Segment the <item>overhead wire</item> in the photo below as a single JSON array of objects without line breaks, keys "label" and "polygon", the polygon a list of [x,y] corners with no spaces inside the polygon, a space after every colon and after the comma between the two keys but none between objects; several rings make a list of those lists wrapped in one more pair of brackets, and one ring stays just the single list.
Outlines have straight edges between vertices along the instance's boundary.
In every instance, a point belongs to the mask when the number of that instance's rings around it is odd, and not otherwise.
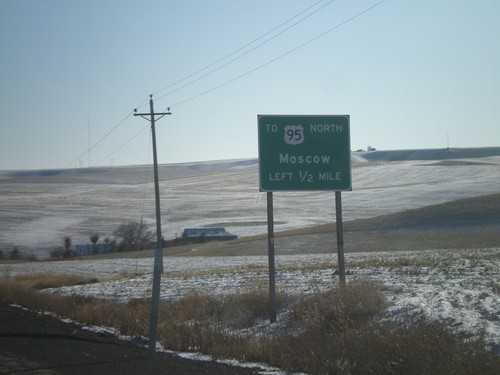
[{"label": "overhead wire", "polygon": [[[330,1],[307,15],[296,22],[248,50],[225,63],[211,70],[205,74],[161,96],[155,99],[159,100],[166,97],[190,85],[199,81],[231,64],[245,56],[279,36],[328,6],[336,0],[330,0]],[[284,22],[277,27],[248,43],[244,46],[213,63],[182,79],[158,91],[152,94],[158,93],[199,73],[215,65],[251,45],[268,35],[272,33],[315,6],[324,0],[320,0],[312,6]]]},{"label": "overhead wire", "polygon": [[301,44],[274,58],[250,70],[207,90],[181,101],[174,104],[169,105],[169,108],[173,108],[181,105],[195,99],[212,92],[218,89],[228,85],[242,78],[263,68],[300,49],[322,37],[339,28],[370,11],[381,4],[387,0],[381,0],[375,4],[361,11],[342,22]]},{"label": "overhead wire", "polygon": [[289,22],[307,11],[323,1],[324,0],[320,0],[315,3],[309,7],[305,9],[291,18],[285,21],[276,27],[269,31],[263,34],[250,42],[210,64],[209,64],[193,73],[158,90],[152,93],[154,95],[190,78],[203,71],[215,65],[229,57],[235,54],[249,46],[278,29]]},{"label": "overhead wire", "polygon": [[95,164],[95,166],[98,166],[117,152],[119,151],[142,133],[150,126],[147,125],[143,127],[143,128],[133,135],[133,136],[123,143],[117,148],[105,157],[102,160]]},{"label": "overhead wire", "polygon": [[[63,166],[63,168],[68,168],[72,165],[77,161],[83,157],[93,149],[122,125],[135,111],[131,111],[121,120],[109,131],[96,142],[85,151],[78,156],[70,162]],[[132,140],[138,136],[145,129],[143,129],[137,133],[128,140],[114,151],[106,156],[107,157],[103,159],[98,163],[93,165],[96,166],[100,165],[103,161],[111,156],[122,148]],[[138,108],[148,101],[149,97],[145,99],[137,106],[134,108]]]},{"label": "overhead wire", "polygon": [[131,116],[133,112],[130,112],[130,113],[120,121],[109,131],[96,142],[91,146],[84,152],[70,162],[66,164],[63,168],[67,168],[72,165],[78,160],[80,159],[93,149],[117,129]]}]

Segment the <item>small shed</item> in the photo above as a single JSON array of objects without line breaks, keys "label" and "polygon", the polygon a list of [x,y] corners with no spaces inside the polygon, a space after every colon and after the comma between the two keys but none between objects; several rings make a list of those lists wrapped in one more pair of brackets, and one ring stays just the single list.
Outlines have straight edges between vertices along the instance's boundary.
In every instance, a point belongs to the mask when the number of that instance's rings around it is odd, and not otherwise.
[{"label": "small shed", "polygon": [[198,228],[185,228],[182,235],[182,239],[186,241],[197,241],[222,240],[229,240],[236,239],[238,236],[228,232],[222,227],[202,227]]}]

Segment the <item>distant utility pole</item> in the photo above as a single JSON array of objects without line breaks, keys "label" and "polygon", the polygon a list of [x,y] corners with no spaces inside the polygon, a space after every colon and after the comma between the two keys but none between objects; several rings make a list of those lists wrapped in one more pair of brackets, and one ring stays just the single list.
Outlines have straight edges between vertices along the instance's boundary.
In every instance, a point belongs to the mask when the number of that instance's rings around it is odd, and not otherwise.
[{"label": "distant utility pole", "polygon": [[88,137],[88,166],[90,169],[91,163],[91,156],[90,152],[91,150],[90,133],[90,119],[88,114],[87,119]]},{"label": "distant utility pole", "polygon": [[170,111],[163,113],[155,113],[154,110],[152,95],[150,95],[150,113],[137,113],[137,109],[134,110],[134,116],[140,116],[147,120],[151,123],[152,142],[153,146],[154,172],[155,191],[157,242],[155,252],[153,276],[153,283],[151,309],[150,322],[149,342],[148,344],[149,354],[151,359],[155,358],[156,350],[157,332],[161,276],[163,269],[163,243],[161,229],[161,221],[160,204],[159,187],[158,168],[156,144],[155,125],[155,120],[158,120],[167,115],[171,115]]}]

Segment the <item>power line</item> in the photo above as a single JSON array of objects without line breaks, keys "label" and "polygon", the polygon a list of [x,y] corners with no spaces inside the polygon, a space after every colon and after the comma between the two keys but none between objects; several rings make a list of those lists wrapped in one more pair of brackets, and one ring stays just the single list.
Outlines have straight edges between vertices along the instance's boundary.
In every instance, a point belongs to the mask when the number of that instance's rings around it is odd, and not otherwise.
[{"label": "power line", "polygon": [[94,165],[97,166],[104,162],[106,160],[124,147],[137,137],[147,129],[150,127],[146,126],[145,126],[138,132],[125,142],[113,151],[100,161]]},{"label": "power line", "polygon": [[[325,0],[320,0],[313,4],[269,31],[256,38],[250,42],[210,64],[209,64],[193,73],[188,75],[183,78],[172,83],[152,93],[157,94],[190,78],[216,65],[241,51],[270,34],[279,29],[283,26],[315,7]],[[321,10],[336,0],[331,0],[329,2],[292,25],[283,31],[268,39],[264,42],[253,48],[247,52],[239,56],[227,63],[203,76],[185,85],[156,99],[160,99],[173,93],[205,77],[239,59],[274,38]]]},{"label": "power line", "polygon": [[107,137],[111,134],[119,127],[131,116],[133,112],[130,112],[127,116],[120,121],[109,131],[95,143],[91,146],[89,146],[88,150],[82,153],[77,157],[70,162],[66,164],[63,168],[67,168],[74,164],[77,161],[83,157],[93,149],[99,144]]},{"label": "power line", "polygon": [[382,0],[377,3],[367,8],[335,26],[299,45],[276,57],[242,74],[198,94],[169,106],[171,108],[178,106],[207,94],[238,80],[267,66],[296,51],[315,41],[320,38],[350,22],[364,14],[370,11],[381,4],[387,0]]}]

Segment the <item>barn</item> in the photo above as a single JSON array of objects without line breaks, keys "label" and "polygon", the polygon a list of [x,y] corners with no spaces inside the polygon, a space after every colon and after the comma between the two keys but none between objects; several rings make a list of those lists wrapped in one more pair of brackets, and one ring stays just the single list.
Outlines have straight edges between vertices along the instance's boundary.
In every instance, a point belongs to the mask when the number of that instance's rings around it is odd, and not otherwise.
[{"label": "barn", "polygon": [[227,232],[225,228],[221,227],[201,227],[199,228],[185,228],[182,234],[182,240],[188,242],[200,242],[214,240],[229,240],[236,239],[237,235]]}]

